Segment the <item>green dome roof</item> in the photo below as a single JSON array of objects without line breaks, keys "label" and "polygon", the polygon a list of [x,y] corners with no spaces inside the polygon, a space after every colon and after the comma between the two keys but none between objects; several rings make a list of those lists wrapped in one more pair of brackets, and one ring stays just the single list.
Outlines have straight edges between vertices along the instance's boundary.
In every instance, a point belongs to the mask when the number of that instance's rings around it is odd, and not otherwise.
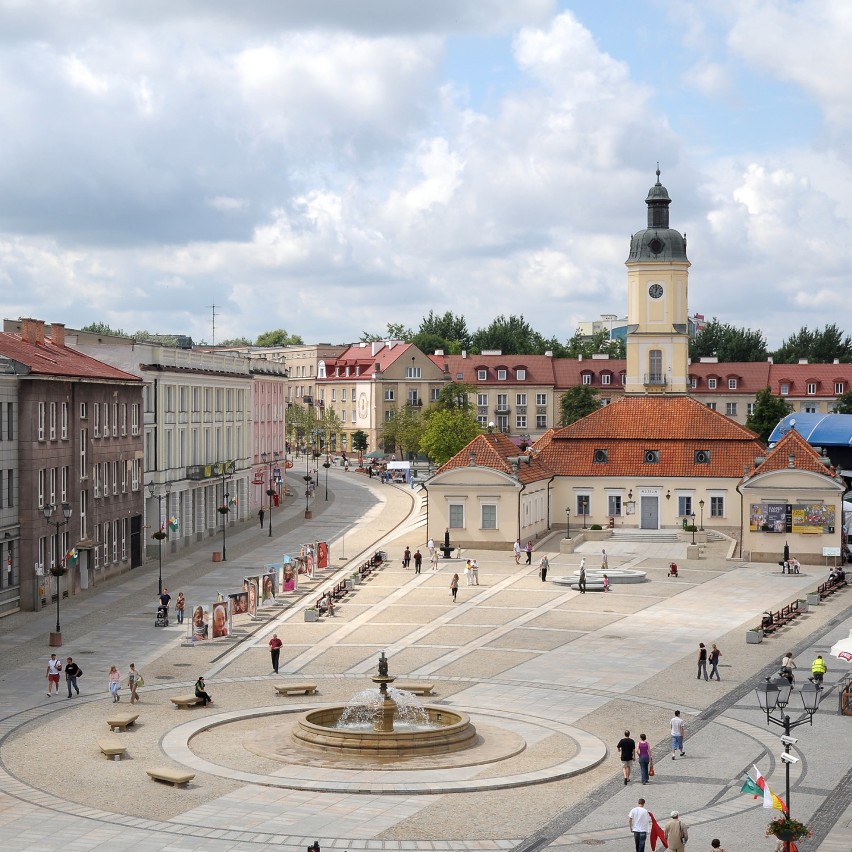
[{"label": "green dome roof", "polygon": [[647,228],[634,234],[631,239],[630,252],[627,262],[642,261],[687,261],[686,248],[686,236],[669,227],[669,207],[671,200],[666,189],[660,182],[659,165],[656,172],[657,181],[650,189],[646,198],[648,209]]}]

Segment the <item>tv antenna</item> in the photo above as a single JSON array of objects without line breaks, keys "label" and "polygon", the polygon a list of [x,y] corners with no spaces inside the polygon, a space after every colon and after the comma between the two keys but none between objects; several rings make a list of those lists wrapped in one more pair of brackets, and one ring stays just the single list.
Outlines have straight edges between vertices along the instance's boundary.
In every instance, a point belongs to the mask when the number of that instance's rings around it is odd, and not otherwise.
[{"label": "tv antenna", "polygon": [[206,306],[212,309],[212,345],[215,346],[215,336],[216,314],[216,305]]}]

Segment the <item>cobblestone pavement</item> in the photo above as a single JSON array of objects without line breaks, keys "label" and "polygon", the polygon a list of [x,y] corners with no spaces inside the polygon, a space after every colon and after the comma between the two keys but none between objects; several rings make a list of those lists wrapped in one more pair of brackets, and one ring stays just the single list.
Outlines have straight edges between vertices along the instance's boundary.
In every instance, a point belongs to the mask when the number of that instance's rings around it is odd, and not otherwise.
[{"label": "cobblestone pavement", "polygon": [[[726,561],[726,543],[709,544],[701,562],[685,561],[681,544],[608,543],[609,564],[646,570],[648,582],[584,596],[538,577],[535,566],[516,566],[510,552],[477,551],[480,586],[460,585],[457,604],[449,596],[450,578],[464,563],[451,559],[418,575],[399,563],[404,546],[424,548],[427,536],[420,492],[370,482],[357,474],[331,471],[328,501],[315,497],[312,520],[304,521],[304,501],[290,499],[275,513],[272,539],[254,523],[228,532],[228,563],[210,563],[215,538],[165,561],[165,585],[192,600],[210,600],[306,540],[330,540],[333,569],[254,621],[237,620],[231,640],[190,648],[180,627],[154,628],[156,562],[62,605],[63,649],[84,667],[81,699],[47,698],[43,685],[48,636],[55,613],[22,613],[0,621],[0,815],[4,850],[100,849],[120,843],[142,850],[303,850],[316,838],[324,850],[509,850],[628,849],[627,813],[641,794],[661,821],[675,808],[690,827],[690,848],[701,852],[718,836],[728,851],[772,848],[762,831],[772,814],[739,791],[746,771],[756,762],[777,795],[785,796],[778,727],[767,725],[753,694],[756,683],[776,671],[782,652],[793,650],[802,669],[852,629],[849,592],[837,594],[759,645],[746,645],[744,633],[764,609],[788,602],[816,586],[824,571],[783,578],[775,566]],[[399,678],[434,681],[437,695],[428,702],[469,712],[482,740],[471,753],[421,759],[417,766],[351,766],[292,747],[288,733],[299,711],[343,701],[368,686],[382,649]],[[795,733],[800,762],[791,769],[791,811],[815,829],[801,851],[846,852],[852,847],[852,751],[848,746],[852,718],[838,716],[835,686],[844,671],[831,659],[822,709]],[[114,708],[106,696],[106,672],[113,661],[123,670],[132,659],[146,676],[138,725],[119,736],[128,746],[128,760],[106,761],[95,747]],[[302,611],[328,586],[347,575],[378,547],[392,557],[340,604],[335,617],[306,624]],[[649,785],[623,784],[614,746],[625,728],[649,735],[657,773]],[[551,577],[572,574],[582,554],[593,567],[601,543],[582,544],[574,554],[560,555],[558,533],[536,544],[551,560]],[[717,642],[723,652],[720,683],[695,679],[697,642]],[[207,709],[175,710],[168,698],[188,690],[201,671],[217,701]],[[178,790],[148,780],[144,770],[156,764],[192,767],[198,776],[188,789]],[[671,761],[667,723],[677,706],[687,721],[686,755]],[[276,697],[271,685],[287,678],[318,683],[317,696]],[[267,642],[273,630],[284,640],[279,676],[271,675]],[[672,557],[684,567],[677,581],[665,577]]]}]

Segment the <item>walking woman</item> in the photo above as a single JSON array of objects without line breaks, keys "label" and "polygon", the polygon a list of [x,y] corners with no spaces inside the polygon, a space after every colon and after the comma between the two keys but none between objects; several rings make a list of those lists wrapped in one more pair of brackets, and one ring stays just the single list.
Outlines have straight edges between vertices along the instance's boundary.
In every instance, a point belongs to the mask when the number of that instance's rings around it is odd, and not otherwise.
[{"label": "walking woman", "polygon": [[638,759],[641,775],[641,784],[648,784],[650,769],[653,763],[651,754],[650,745],[647,741],[645,733],[640,734],[637,750],[638,752]]},{"label": "walking woman", "polygon": [[179,592],[176,601],[176,606],[177,620],[178,624],[183,624],[186,604],[183,592]]},{"label": "walking woman", "polygon": [[113,699],[113,703],[120,702],[120,697],[119,693],[120,685],[121,675],[116,666],[112,664],[109,674],[109,690]]},{"label": "walking woman", "polygon": [[455,573],[451,581],[450,588],[452,596],[454,602],[456,602],[458,588],[459,582],[459,577],[458,573]]},{"label": "walking woman", "polygon": [[137,691],[138,686],[143,682],[140,674],[136,669],[135,664],[131,663],[129,669],[128,680],[128,684],[130,691],[130,704],[132,705],[140,700]]}]

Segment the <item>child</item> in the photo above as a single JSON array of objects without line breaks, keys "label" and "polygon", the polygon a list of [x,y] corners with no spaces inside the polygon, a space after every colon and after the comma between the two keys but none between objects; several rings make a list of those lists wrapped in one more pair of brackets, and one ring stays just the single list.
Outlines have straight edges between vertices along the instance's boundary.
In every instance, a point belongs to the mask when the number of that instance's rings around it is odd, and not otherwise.
[{"label": "child", "polygon": [[610,585],[608,577],[605,572],[603,575],[603,592],[610,592]]},{"label": "child", "polygon": [[726,852],[721,847],[720,841],[717,839],[713,839],[711,842],[711,850],[718,850],[718,852]]}]

